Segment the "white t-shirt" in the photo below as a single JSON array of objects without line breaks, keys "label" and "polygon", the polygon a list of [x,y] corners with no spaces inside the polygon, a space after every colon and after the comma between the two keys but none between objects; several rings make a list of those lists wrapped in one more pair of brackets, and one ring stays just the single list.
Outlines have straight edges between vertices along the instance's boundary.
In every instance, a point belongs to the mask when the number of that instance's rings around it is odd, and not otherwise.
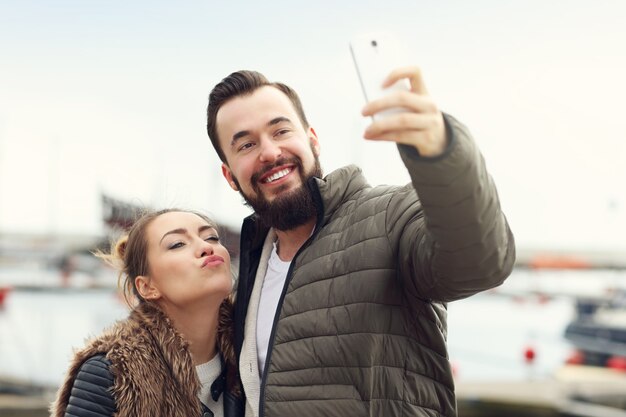
[{"label": "white t-shirt", "polygon": [[281,295],[291,261],[282,261],[279,257],[277,251],[276,242],[274,242],[272,252],[268,261],[268,265],[261,292],[257,317],[257,326],[256,331],[259,374],[262,379],[264,370],[270,337],[279,299]]},{"label": "white t-shirt", "polygon": [[214,358],[207,362],[196,366],[196,371],[198,375],[201,386],[201,389],[198,395],[200,401],[212,411],[215,417],[224,417],[223,406],[223,399],[224,395],[222,392],[217,401],[214,401],[211,395],[211,386],[215,380],[219,377],[222,371],[222,363],[219,353]]}]

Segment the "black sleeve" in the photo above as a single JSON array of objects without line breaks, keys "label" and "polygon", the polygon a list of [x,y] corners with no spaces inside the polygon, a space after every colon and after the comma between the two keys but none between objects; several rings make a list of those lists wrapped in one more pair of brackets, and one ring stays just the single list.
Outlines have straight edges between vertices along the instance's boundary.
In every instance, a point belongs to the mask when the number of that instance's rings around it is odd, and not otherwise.
[{"label": "black sleeve", "polygon": [[83,363],[75,380],[72,387],[71,394],[65,414],[65,417],[112,417],[116,410],[115,401],[110,390],[113,384],[113,376],[109,369],[111,362],[102,355],[96,355]]}]

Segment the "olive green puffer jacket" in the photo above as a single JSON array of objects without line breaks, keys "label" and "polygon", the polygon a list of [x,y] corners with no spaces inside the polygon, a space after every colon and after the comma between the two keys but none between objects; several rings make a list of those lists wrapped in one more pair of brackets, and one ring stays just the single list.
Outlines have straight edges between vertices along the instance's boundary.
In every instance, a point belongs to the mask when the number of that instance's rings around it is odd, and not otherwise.
[{"label": "olive green puffer jacket", "polygon": [[[412,185],[369,187],[358,168],[352,166],[339,169],[323,179],[312,180],[309,184],[318,203],[318,220],[315,232],[293,259],[279,304],[260,392],[260,416],[377,416],[456,416],[454,385],[446,348],[446,302],[460,299],[501,284],[511,271],[515,256],[514,240],[500,207],[495,187],[478,150],[465,128],[449,116],[445,116],[450,143],[446,153],[435,159],[420,158],[413,148],[399,146],[402,158],[412,178]],[[241,352],[244,323],[266,230],[257,230],[255,219],[251,217],[244,222],[238,296],[236,308],[236,349]]]}]

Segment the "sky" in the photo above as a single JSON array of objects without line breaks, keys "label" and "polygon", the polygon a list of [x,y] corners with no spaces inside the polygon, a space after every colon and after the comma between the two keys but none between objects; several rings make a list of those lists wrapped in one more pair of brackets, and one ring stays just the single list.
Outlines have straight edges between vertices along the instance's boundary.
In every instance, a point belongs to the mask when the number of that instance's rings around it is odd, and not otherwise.
[{"label": "sky", "polygon": [[468,125],[481,149],[520,248],[561,248],[626,252],[626,123],[624,99],[626,95],[626,3],[620,0],[482,1],[276,1],[60,1],[4,0],[0,8],[0,233],[102,234],[100,192],[143,206],[192,208],[205,211],[223,224],[237,228],[248,211],[238,194],[228,187],[206,133],[205,112],[209,90],[229,73],[241,69],[261,70],[269,79],[287,83],[300,93],[307,116],[320,138],[322,167],[327,172],[350,163],[360,165],[371,184],[403,184],[409,180],[393,144],[364,141],[361,134],[369,122],[359,114],[364,102],[349,51],[349,40],[360,33],[386,31],[394,33],[407,46],[407,64],[420,66],[429,91],[440,108]]}]

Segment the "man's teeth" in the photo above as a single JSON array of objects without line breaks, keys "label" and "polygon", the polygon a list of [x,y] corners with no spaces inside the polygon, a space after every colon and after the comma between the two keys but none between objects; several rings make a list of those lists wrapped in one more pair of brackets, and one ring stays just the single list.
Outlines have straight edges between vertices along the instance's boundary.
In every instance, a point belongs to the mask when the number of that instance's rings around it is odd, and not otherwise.
[{"label": "man's teeth", "polygon": [[269,183],[277,180],[283,177],[289,173],[290,171],[290,169],[284,169],[277,172],[270,176],[271,177],[266,178],[264,182]]}]

